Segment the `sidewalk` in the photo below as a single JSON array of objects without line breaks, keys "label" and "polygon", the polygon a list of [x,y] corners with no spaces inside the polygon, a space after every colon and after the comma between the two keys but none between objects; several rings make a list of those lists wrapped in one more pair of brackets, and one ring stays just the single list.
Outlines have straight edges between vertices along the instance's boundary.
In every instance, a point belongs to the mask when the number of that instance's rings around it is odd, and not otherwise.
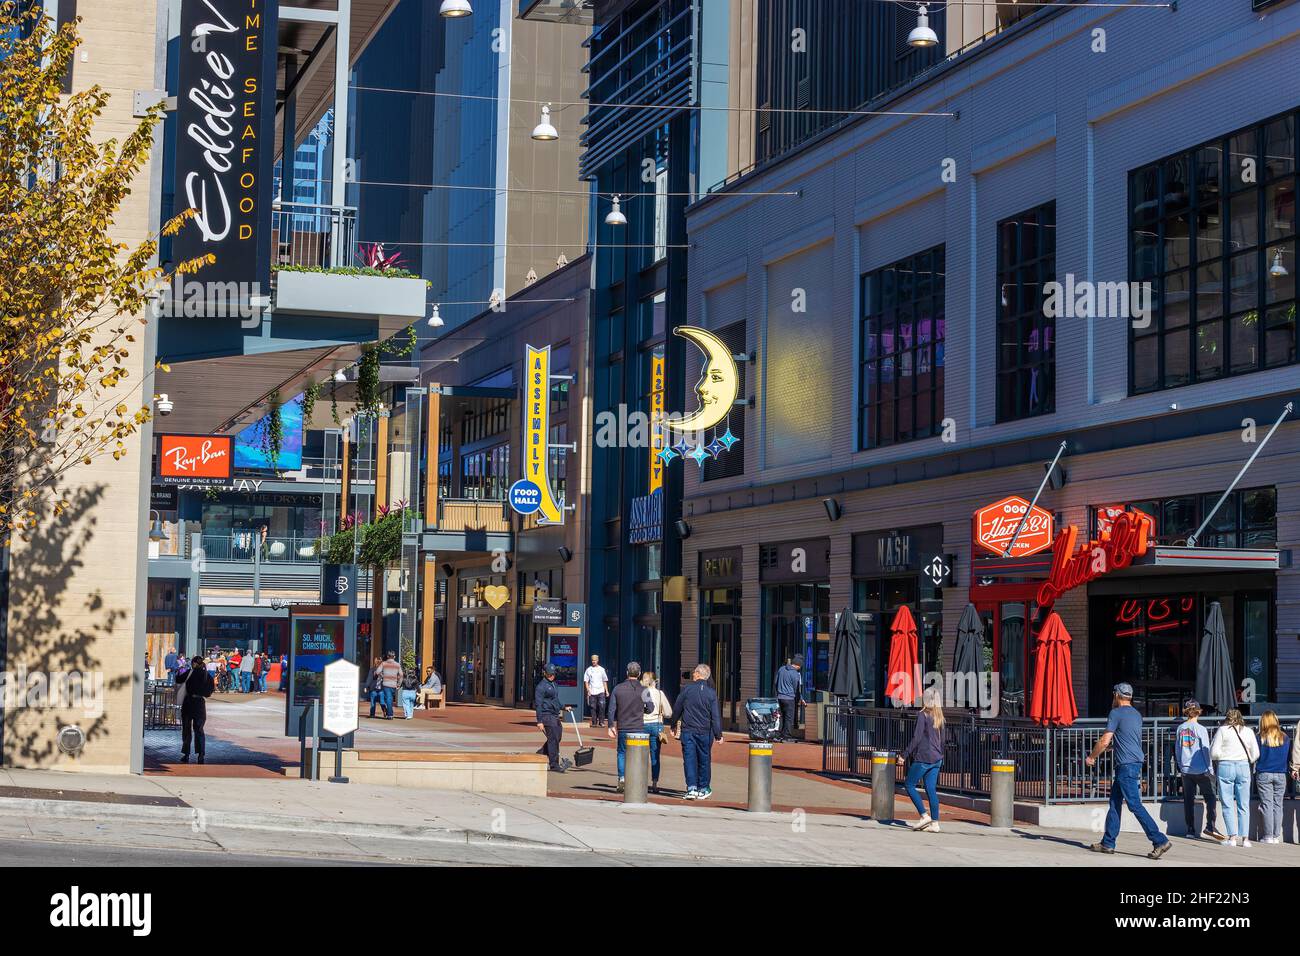
[{"label": "sidewalk", "polygon": [[1158,864],[1144,859],[1148,846],[1140,835],[1122,835],[1118,854],[1104,857],[1083,849],[1096,838],[1092,833],[1035,828],[995,831],[981,824],[944,819],[942,833],[912,833],[903,825],[884,826],[855,815],[802,813],[751,814],[710,805],[628,806],[616,802],[562,798],[502,798],[457,792],[314,783],[297,780],[93,776],[44,771],[0,770],[0,836],[97,844],[199,847],[231,853],[290,853],[396,862],[421,862],[422,846],[453,843],[497,846],[507,862],[509,849],[554,848],[632,864],[733,862],[773,865],[1222,866],[1299,865],[1300,848],[1292,845],[1229,851],[1208,842],[1176,840],[1172,851]]}]

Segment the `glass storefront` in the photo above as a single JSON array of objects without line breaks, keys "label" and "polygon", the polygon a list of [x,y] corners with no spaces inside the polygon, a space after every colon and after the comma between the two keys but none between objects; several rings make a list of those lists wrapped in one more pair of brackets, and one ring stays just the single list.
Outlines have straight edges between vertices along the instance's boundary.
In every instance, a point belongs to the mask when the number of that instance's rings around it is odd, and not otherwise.
[{"label": "glass storefront", "polygon": [[506,605],[496,610],[485,599],[485,588],[506,586],[505,575],[463,576],[457,578],[458,604],[454,676],[443,675],[451,686],[456,701],[501,702],[505,694],[506,652]]},{"label": "glass storefront", "polygon": [[859,615],[860,628],[863,632],[862,663],[867,683],[863,690],[869,706],[884,706],[889,656],[894,618],[901,607],[908,606],[914,617],[918,630],[918,657],[923,672],[943,671],[942,591],[936,587],[930,587],[914,574],[854,580],[854,612]]},{"label": "glass storefront", "polygon": [[205,615],[200,620],[200,653],[207,655],[217,650],[228,651],[235,649],[245,652],[251,650],[263,650],[274,656],[287,651],[288,620],[281,618],[242,617],[232,616]]},{"label": "glass storefront", "polygon": [[763,656],[760,665],[760,696],[775,696],[775,677],[777,670],[790,659],[802,662],[804,701],[812,701],[813,691],[828,689],[831,626],[829,581],[763,586],[761,627]]},{"label": "glass storefront", "polygon": [[534,623],[532,611],[535,601],[564,600],[564,573],[562,567],[535,572],[519,573],[516,593],[522,595],[517,622],[516,669],[514,699],[517,704],[528,705],[532,703],[534,690],[542,675],[541,670],[548,657],[548,625]]},{"label": "glass storefront", "polygon": [[[701,637],[700,661],[710,665],[721,708],[724,727],[736,728],[743,713],[743,701],[741,696],[742,626],[741,587],[723,587],[700,591]],[[690,666],[690,661],[684,663],[684,668]]]}]

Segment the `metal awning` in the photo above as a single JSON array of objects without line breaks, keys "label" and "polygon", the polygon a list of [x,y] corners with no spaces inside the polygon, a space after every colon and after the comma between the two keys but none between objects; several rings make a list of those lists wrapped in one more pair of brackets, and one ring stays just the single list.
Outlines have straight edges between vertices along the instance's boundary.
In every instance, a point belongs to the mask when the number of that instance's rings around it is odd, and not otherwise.
[{"label": "metal awning", "polygon": [[[1108,576],[1139,575],[1157,573],[1177,573],[1191,571],[1206,573],[1221,572],[1275,571],[1289,563],[1289,554],[1275,549],[1239,549],[1174,545],[1152,545],[1144,556],[1135,560],[1129,567],[1111,572]],[[975,558],[972,568],[972,581],[980,578],[1033,580],[1046,577],[1052,565],[1052,553],[1048,551],[1027,557],[1011,558]]]}]

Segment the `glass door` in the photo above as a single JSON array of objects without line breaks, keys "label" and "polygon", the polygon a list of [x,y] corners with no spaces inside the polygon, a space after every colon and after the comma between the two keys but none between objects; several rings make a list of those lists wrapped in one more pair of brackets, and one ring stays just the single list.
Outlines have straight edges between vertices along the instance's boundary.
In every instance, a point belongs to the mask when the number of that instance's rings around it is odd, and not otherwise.
[{"label": "glass door", "polygon": [[732,618],[709,618],[707,626],[708,660],[712,669],[725,725],[736,728],[740,701],[740,647],[738,622]]}]

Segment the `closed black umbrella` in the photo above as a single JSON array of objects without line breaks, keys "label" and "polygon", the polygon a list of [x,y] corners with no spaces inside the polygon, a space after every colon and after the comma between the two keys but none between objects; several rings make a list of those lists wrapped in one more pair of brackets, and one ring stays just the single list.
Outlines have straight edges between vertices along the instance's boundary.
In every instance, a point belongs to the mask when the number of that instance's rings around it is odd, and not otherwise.
[{"label": "closed black umbrella", "polygon": [[846,608],[838,617],[831,652],[829,690],[831,694],[853,698],[858,697],[862,693],[863,681],[861,661],[861,632],[856,617]]},{"label": "closed black umbrella", "polygon": [[1203,632],[1197,667],[1196,696],[1203,707],[1222,714],[1236,706],[1236,685],[1232,672],[1231,659],[1220,602],[1213,602],[1210,606]]},{"label": "closed black umbrella", "polygon": [[979,673],[983,670],[982,653],[983,623],[974,605],[968,603],[962,613],[957,626],[957,637],[954,653],[953,671],[962,674]]}]

